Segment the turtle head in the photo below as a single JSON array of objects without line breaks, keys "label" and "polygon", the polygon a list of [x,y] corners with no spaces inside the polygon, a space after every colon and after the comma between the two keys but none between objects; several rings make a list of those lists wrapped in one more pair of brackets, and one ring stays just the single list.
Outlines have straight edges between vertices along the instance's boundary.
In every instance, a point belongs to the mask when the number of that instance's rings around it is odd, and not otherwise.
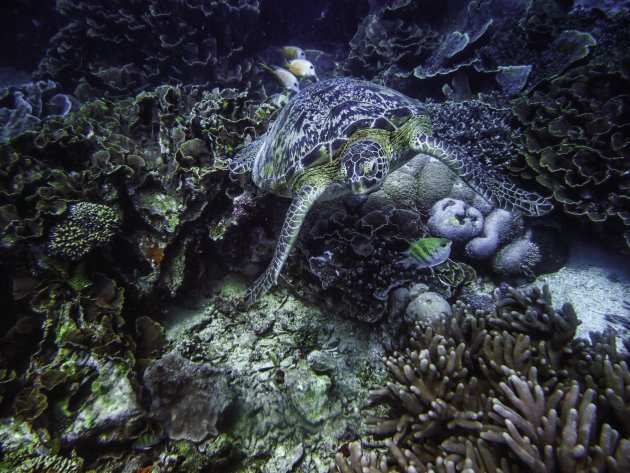
[{"label": "turtle head", "polygon": [[347,149],[341,160],[341,174],[343,178],[348,184],[353,194],[365,194],[377,190],[381,185],[389,173],[389,160],[382,147],[377,141],[368,139],[362,139],[351,144]]}]

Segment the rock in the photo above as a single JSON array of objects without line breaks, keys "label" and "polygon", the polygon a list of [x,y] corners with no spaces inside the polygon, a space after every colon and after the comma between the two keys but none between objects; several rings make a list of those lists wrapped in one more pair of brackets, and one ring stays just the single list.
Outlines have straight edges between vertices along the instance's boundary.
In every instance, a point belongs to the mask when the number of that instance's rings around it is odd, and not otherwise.
[{"label": "rock", "polygon": [[162,425],[167,435],[174,440],[184,439],[196,442],[203,441],[208,435],[217,436],[216,425],[221,415],[230,404],[233,396],[222,372],[207,363],[195,363],[183,358],[179,352],[173,351],[155,361],[146,369],[143,379],[152,396],[151,410]]},{"label": "rock", "polygon": [[405,315],[405,321],[411,326],[417,323],[426,327],[436,327],[436,324],[441,324],[442,313],[451,315],[451,308],[449,303],[438,293],[428,291],[422,293],[412,300],[407,309]]},{"label": "rock", "polygon": [[290,400],[293,406],[303,419],[310,425],[316,425],[320,424],[329,418],[338,414],[338,406],[332,402],[329,392],[332,384],[330,377],[326,375],[319,375],[304,366],[300,366],[296,369],[287,371],[285,377],[285,385],[288,391]]}]

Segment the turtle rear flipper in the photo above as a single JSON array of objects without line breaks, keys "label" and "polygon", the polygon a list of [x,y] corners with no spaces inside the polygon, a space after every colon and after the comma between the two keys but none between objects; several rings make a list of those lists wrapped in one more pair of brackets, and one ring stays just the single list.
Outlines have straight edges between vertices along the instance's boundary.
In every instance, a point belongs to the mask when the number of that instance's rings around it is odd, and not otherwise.
[{"label": "turtle rear flipper", "polygon": [[267,134],[265,133],[257,138],[240,150],[230,162],[229,165],[229,169],[232,174],[237,175],[244,174],[252,171],[254,161],[257,155],[264,143]]},{"label": "turtle rear flipper", "polygon": [[300,229],[306,215],[316,200],[326,191],[326,187],[320,187],[312,185],[306,185],[300,189],[297,195],[293,200],[286,215],[276,247],[271,261],[268,267],[265,271],[248,290],[245,295],[245,300],[246,304],[250,305],[258,301],[275,284],[283,266],[297,238]]},{"label": "turtle rear flipper", "polygon": [[529,216],[539,216],[549,213],[553,208],[553,204],[546,198],[536,193],[522,190],[492,170],[467,156],[463,156],[459,154],[449,146],[437,139],[427,135],[419,135],[413,147],[415,152],[427,154],[436,158],[444,164],[484,199],[497,205],[501,208],[510,211],[516,211]]}]

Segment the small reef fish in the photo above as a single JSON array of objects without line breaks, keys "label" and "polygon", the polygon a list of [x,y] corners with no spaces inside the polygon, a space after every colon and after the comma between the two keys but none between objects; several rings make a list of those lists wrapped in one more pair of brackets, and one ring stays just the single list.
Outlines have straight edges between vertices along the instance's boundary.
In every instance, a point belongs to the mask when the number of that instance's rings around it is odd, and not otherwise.
[{"label": "small reef fish", "polygon": [[297,79],[295,75],[287,70],[281,67],[277,66],[271,66],[261,63],[259,64],[265,71],[269,72],[280,85],[286,89],[294,91],[299,93],[299,84]]},{"label": "small reef fish", "polygon": [[287,61],[297,59],[305,59],[305,55],[304,51],[300,48],[295,46],[286,46],[282,48],[282,53]]},{"label": "small reef fish", "polygon": [[315,71],[314,65],[310,61],[303,59],[295,59],[289,61],[286,66],[289,71],[298,77],[317,77]]},{"label": "small reef fish", "polygon": [[447,260],[450,254],[452,242],[447,239],[439,237],[424,237],[413,242],[408,250],[403,254],[407,257],[397,263],[403,265],[406,269],[412,266],[420,269],[425,268],[429,268],[440,264]]}]

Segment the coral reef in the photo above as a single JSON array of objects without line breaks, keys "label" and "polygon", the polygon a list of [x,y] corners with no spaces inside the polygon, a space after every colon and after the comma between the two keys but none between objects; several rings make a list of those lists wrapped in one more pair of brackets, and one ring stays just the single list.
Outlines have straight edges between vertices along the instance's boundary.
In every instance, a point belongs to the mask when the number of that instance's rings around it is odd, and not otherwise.
[{"label": "coral reef", "polygon": [[[518,282],[542,271],[556,272],[569,245],[556,236],[580,232],[563,218],[563,212],[619,246],[630,245],[628,69],[630,18],[626,3],[603,0],[462,1],[382,0],[304,2],[165,0],[142,2],[60,0],[49,6],[21,0],[3,8],[0,83],[0,437],[0,471],[59,472],[102,471],[144,473],[236,471],[275,473],[326,471],[357,472],[630,472],[630,339],[611,330],[575,340],[579,319],[571,304],[553,305],[549,288],[496,286],[490,280]],[[254,308],[239,304],[248,279],[261,271],[270,257],[288,202],[267,195],[226,171],[226,159],[264,133],[288,96],[266,94],[272,88],[255,63],[280,60],[279,47],[291,44],[304,48],[321,76],[359,76],[382,83],[422,100],[432,118],[432,133],[461,153],[552,195],[558,205],[552,220],[535,222],[495,209],[435,160],[421,155],[391,175],[377,193],[317,204],[309,215],[278,288]],[[466,225],[474,230],[453,244],[452,258],[430,269],[405,268],[399,264],[411,242],[432,232],[460,238],[455,230]],[[606,317],[623,329],[623,314]],[[602,267],[602,280],[617,278]]]},{"label": "coral reef", "polygon": [[99,96],[118,97],[129,96],[164,83],[231,85],[251,83],[255,75],[254,61],[242,52],[258,39],[258,29],[252,28],[259,16],[259,1],[219,2],[208,3],[196,0],[175,3],[164,0],[152,0],[146,3],[131,5],[124,1],[106,2],[57,2],[57,9],[64,16],[65,24],[51,40],[49,49],[39,66],[38,76],[60,82],[66,90],[76,88],[75,94],[82,99]]},{"label": "coral reef", "polygon": [[[38,431],[0,460],[0,469],[14,470],[19,463],[35,471],[54,468],[80,471],[82,464],[99,462],[98,471],[112,471],[111,457],[95,458],[93,451],[109,451],[117,445],[157,445],[164,433],[151,434],[156,419],[146,414],[149,406],[140,387],[146,367],[165,349],[164,335],[152,317],[160,311],[161,297],[177,294],[191,268],[203,275],[206,263],[198,259],[191,263],[186,254],[206,244],[209,256],[231,226],[238,225],[247,208],[233,203],[230,191],[234,187],[221,163],[225,154],[242,146],[244,141],[264,132],[277,106],[274,101],[230,90],[213,91],[165,86],[122,101],[93,100],[66,114],[51,117],[0,145],[0,222],[1,234],[0,257],[5,281],[2,299],[8,310],[1,323],[0,390],[2,413]],[[168,427],[167,433],[178,436],[176,427]],[[137,328],[133,339],[127,326]],[[159,420],[168,426],[167,418],[165,413]],[[38,447],[40,437],[47,446]]]},{"label": "coral reef", "polygon": [[73,260],[77,260],[94,249],[108,244],[116,233],[119,226],[118,216],[116,211],[107,206],[86,202],[79,202],[68,208],[68,216],[64,221],[53,228],[48,245],[49,253]]},{"label": "coral reef", "polygon": [[117,102],[91,101],[69,115],[46,121],[39,129],[9,143],[1,149],[3,169],[0,173],[2,202],[2,240],[5,248],[19,251],[27,248],[28,241],[50,234],[50,251],[76,260],[91,248],[101,244],[92,238],[106,239],[109,232],[87,230],[93,235],[76,243],[82,248],[71,249],[65,237],[74,232],[72,220],[50,229],[59,216],[78,203],[89,201],[118,208],[123,227],[115,249],[122,250],[141,272],[135,275],[125,274],[122,279],[133,280],[141,294],[148,294],[157,284],[174,294],[183,281],[182,260],[193,241],[179,234],[188,223],[206,217],[210,226],[221,226],[220,235],[235,222],[230,211],[233,207],[224,182],[228,172],[222,170],[220,159],[240,146],[245,140],[264,131],[277,106],[232,90],[208,92],[164,86],[150,92],[145,92],[132,99]]},{"label": "coral reef", "polygon": [[[370,396],[376,404],[388,406],[388,410],[379,410],[380,415],[368,415],[365,420],[371,433],[385,439],[382,449],[367,449],[358,442],[351,443],[347,451],[338,453],[330,471],[357,472],[368,466],[375,472],[460,471],[610,471],[623,471],[630,462],[630,433],[623,419],[609,414],[627,409],[628,401],[605,387],[607,383],[617,383],[616,389],[622,389],[628,368],[614,347],[614,339],[571,340],[578,322],[569,304],[554,312],[547,289],[516,290],[508,287],[502,290],[496,301],[496,310],[472,313],[462,302],[453,306],[453,316],[445,319],[440,332],[418,327],[405,352],[396,352],[385,360],[392,379],[386,386],[371,391]],[[510,327],[510,332],[500,329]]]}]

